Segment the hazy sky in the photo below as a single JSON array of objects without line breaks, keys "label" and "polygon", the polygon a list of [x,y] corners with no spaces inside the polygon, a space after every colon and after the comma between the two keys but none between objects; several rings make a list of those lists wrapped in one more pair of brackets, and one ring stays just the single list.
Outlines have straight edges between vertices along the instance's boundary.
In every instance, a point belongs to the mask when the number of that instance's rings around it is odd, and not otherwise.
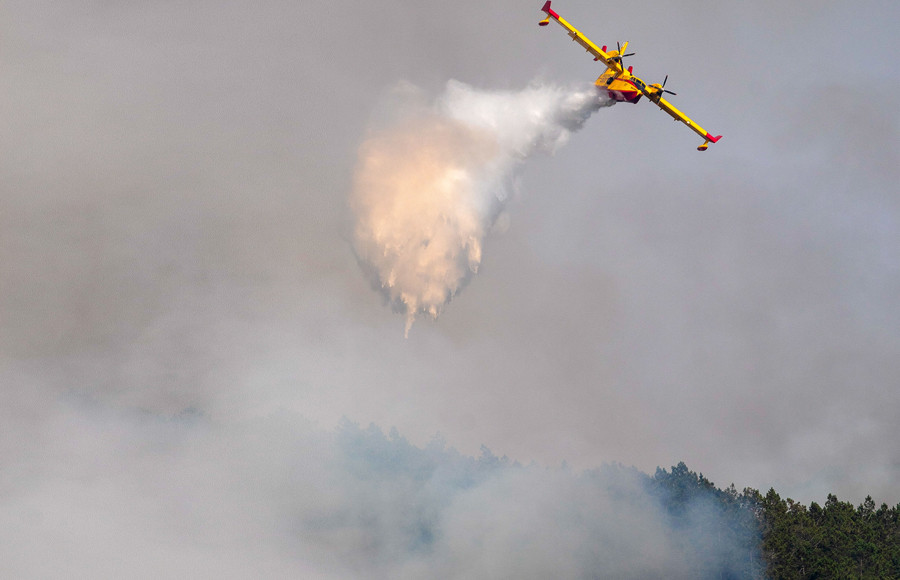
[{"label": "hazy sky", "polygon": [[[554,8],[599,45],[629,40],[635,74],[678,92],[672,102],[723,140],[700,155],[697,136],[646,102],[601,109],[555,156],[535,158],[522,165],[506,231],[487,238],[479,273],[434,322],[420,319],[404,339],[404,321],[372,287],[353,257],[348,199],[359,145],[379,122],[397,84],[406,81],[436,99],[451,78],[485,90],[520,90],[530,83],[590,83],[603,70],[556,26],[538,28],[540,2],[491,2],[142,2],[5,0],[0,8],[0,382],[0,502],[26,510],[23,489],[51,489],[53,498],[78,497],[78,489],[110,487],[125,506],[144,473],[184,465],[182,431],[176,428],[152,460],[115,446],[119,431],[128,440],[133,412],[166,418],[191,409],[239,439],[236,425],[281,413],[330,432],[341,418],[397,430],[418,446],[438,433],[464,454],[478,454],[481,445],[518,461],[586,468],[614,460],[646,471],[683,461],[718,484],[776,489],[797,499],[823,501],[829,491],[851,501],[900,502],[900,67],[899,6],[895,1],[754,3],[648,1],[610,6],[573,0],[555,0]],[[74,457],[106,457],[103,465],[71,467]],[[200,458],[219,447],[205,443],[186,456]]]}]

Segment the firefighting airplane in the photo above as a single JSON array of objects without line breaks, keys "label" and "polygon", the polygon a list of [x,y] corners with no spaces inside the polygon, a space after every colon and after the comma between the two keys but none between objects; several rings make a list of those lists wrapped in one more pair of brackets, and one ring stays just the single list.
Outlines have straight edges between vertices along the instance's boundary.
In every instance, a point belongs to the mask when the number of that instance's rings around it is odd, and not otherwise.
[{"label": "firefighting airplane", "polygon": [[662,83],[648,85],[632,74],[632,66],[624,68],[623,58],[635,53],[625,53],[628,42],[607,53],[607,46],[599,48],[551,8],[551,0],[547,0],[541,10],[547,14],[546,18],[539,22],[540,27],[548,25],[551,17],[568,31],[568,35],[593,55],[595,61],[602,61],[608,68],[594,83],[601,89],[605,88],[610,98],[619,102],[637,103],[643,95],[670,115],[676,121],[680,121],[706,140],[697,149],[704,152],[710,143],[715,143],[722,137],[712,135],[663,98],[663,93],[677,94],[664,88],[667,80],[667,76]]}]

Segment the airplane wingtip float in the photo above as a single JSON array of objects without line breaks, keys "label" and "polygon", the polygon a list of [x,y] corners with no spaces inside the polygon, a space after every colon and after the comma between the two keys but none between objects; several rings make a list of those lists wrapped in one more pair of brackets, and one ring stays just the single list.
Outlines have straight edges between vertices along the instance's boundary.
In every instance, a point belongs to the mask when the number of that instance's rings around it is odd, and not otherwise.
[{"label": "airplane wingtip float", "polygon": [[617,50],[608,51],[606,46],[598,47],[551,8],[551,0],[547,0],[541,10],[548,16],[539,22],[540,26],[547,26],[552,18],[567,30],[569,36],[594,56],[594,60],[603,62],[607,67],[606,71],[594,82],[598,88],[606,91],[611,99],[618,102],[636,103],[644,96],[676,120],[682,122],[706,141],[696,149],[704,152],[711,143],[715,143],[722,137],[712,135],[663,98],[664,93],[675,95],[672,91],[664,89],[668,76],[661,83],[647,84],[632,74],[632,67],[624,67],[624,58],[635,53],[624,53],[629,43],[617,44]]}]

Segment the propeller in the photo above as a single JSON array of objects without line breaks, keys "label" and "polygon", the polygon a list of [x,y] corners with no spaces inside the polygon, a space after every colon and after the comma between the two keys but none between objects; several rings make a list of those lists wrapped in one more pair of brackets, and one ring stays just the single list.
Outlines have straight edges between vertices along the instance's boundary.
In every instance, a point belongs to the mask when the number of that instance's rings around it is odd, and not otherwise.
[{"label": "propeller", "polygon": [[[617,41],[618,60],[624,70],[624,57],[628,56],[632,56],[636,54],[635,52],[625,54],[621,54],[622,50],[621,44]],[[626,45],[627,47],[627,42]]]},{"label": "propeller", "polygon": [[675,92],[665,89],[665,87],[668,77],[668,75],[666,75],[663,82],[660,86],[660,92],[667,93],[673,95],[678,95]]}]

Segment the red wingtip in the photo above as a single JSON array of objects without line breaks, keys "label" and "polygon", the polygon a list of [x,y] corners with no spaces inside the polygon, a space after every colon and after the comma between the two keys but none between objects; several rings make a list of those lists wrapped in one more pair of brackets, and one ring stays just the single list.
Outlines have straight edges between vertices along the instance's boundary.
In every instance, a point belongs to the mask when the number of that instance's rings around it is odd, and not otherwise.
[{"label": "red wingtip", "polygon": [[546,13],[550,16],[558,19],[559,15],[551,8],[551,0],[547,0],[543,6],[541,10]]},{"label": "red wingtip", "polygon": [[721,140],[722,135],[717,136],[713,136],[707,132],[706,139],[712,142],[713,143],[717,143],[720,138]]}]

